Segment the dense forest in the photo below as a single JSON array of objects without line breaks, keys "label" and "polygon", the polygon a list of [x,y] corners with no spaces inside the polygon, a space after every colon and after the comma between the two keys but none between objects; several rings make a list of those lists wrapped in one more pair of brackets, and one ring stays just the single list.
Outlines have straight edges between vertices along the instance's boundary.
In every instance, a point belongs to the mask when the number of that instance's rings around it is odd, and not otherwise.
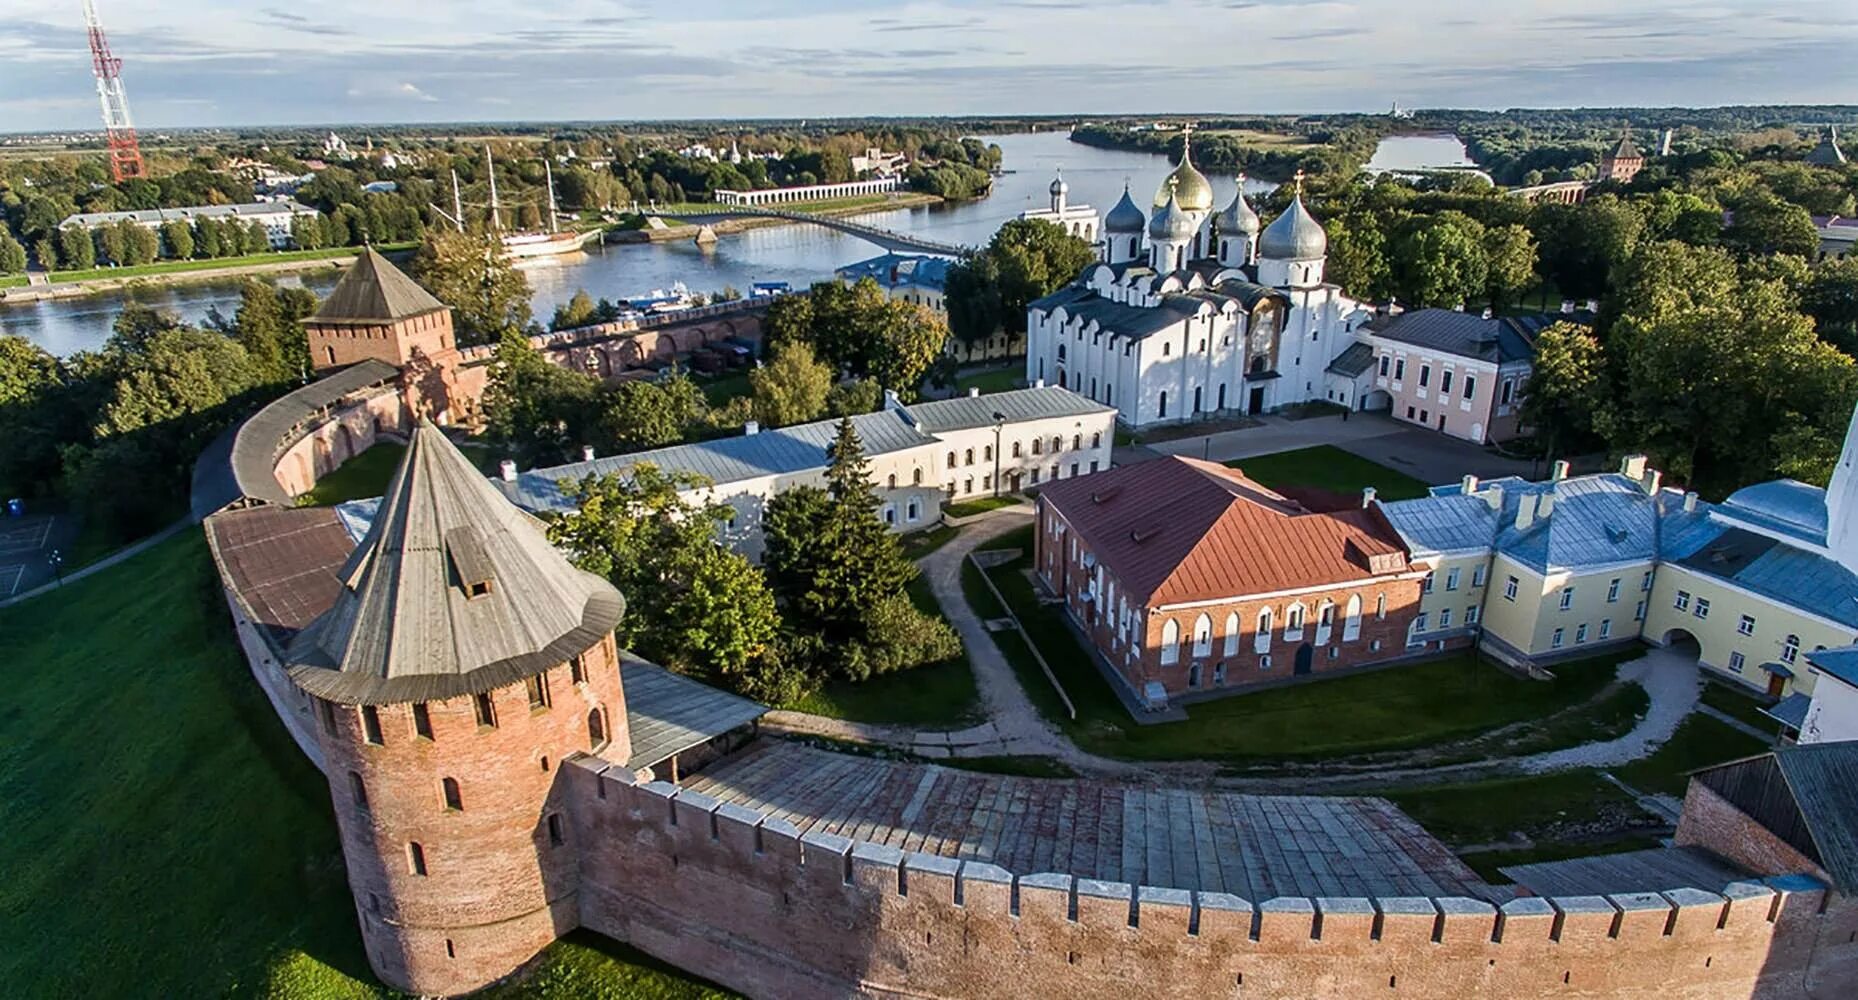
[{"label": "dense forest", "polygon": [[[1197,120],[1193,145],[1193,161],[1203,169],[1224,173],[1244,172],[1269,180],[1288,180],[1298,169],[1314,174],[1354,174],[1372,157],[1376,144],[1388,132],[1389,120],[1363,116],[1339,116],[1324,118],[1218,118]],[[1070,135],[1073,142],[1104,148],[1163,154],[1178,162],[1184,141],[1179,129],[1160,130],[1119,121],[1111,123],[1081,125]]]}]

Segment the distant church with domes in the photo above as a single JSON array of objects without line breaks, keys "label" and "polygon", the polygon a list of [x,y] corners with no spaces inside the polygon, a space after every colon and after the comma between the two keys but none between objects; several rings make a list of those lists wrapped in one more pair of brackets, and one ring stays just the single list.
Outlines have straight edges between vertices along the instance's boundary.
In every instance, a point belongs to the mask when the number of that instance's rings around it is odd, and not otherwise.
[{"label": "distant church with domes", "polygon": [[1192,163],[1191,134],[1184,135],[1181,161],[1159,187],[1146,214],[1127,190],[1103,220],[1099,262],[1086,268],[1072,283],[1028,305],[1027,381],[1055,383],[1117,408],[1123,424],[1140,427],[1210,416],[1261,413],[1312,400],[1326,400],[1351,409],[1363,408],[1371,387],[1372,349],[1355,336],[1374,316],[1373,310],[1324,280],[1327,235],[1302,202],[1300,174],[1297,197],[1268,227],[1245,199],[1242,174],[1227,208],[1216,213],[1214,187]]}]

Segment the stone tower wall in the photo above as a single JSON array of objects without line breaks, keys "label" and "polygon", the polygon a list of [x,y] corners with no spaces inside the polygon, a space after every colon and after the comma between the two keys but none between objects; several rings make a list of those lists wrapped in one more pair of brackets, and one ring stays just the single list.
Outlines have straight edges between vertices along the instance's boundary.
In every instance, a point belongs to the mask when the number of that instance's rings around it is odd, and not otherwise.
[{"label": "stone tower wall", "polygon": [[[475,988],[509,973],[575,924],[578,865],[567,837],[570,819],[561,764],[576,753],[601,752],[623,761],[629,754],[626,714],[611,637],[584,658],[586,681],[576,684],[566,663],[547,672],[550,706],[533,710],[523,683],[491,691],[496,726],[480,726],[473,696],[427,702],[432,738],[418,736],[411,704],[378,706],[382,741],[366,741],[361,707],[317,703],[316,724],[367,954],[378,976],[396,988],[423,994],[452,994]],[[589,711],[602,710],[609,741],[596,751],[589,732]],[[445,799],[444,778],[456,780],[462,808],[452,808]],[[417,842],[426,874],[417,873],[412,847]],[[355,798],[354,780],[365,790],[365,806]]]},{"label": "stone tower wall", "polygon": [[1123,1000],[1131,996],[1357,998],[1365,996],[1697,998],[1851,996],[1858,906],[1807,879],[1785,877],[1731,885],[1721,894],[1696,890],[1512,901],[1500,907],[1465,898],[1326,899],[1280,898],[1255,903],[1230,896],[1080,879],[1065,874],[1027,874],[796,830],[784,821],[661,783],[639,784],[624,770],[578,760],[568,768],[581,880],[579,923],[754,997],[1022,997],[1033,994]]},{"label": "stone tower wall", "polygon": [[441,310],[394,322],[375,325],[305,323],[312,368],[318,371],[346,366],[364,360],[375,359],[399,366],[408,363],[416,349],[433,358],[457,348],[451,310]]}]

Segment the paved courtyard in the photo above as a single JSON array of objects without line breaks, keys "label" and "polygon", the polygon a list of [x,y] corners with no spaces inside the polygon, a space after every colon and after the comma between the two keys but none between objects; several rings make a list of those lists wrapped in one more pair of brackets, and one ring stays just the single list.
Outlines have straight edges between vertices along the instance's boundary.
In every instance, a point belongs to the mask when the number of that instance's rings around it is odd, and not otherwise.
[{"label": "paved courtyard", "polygon": [[34,515],[15,517],[0,516],[0,600],[28,591],[54,579],[54,575],[47,560],[54,548],[63,543],[67,534],[59,518],[52,515]]},{"label": "paved courtyard", "polygon": [[1225,892],[1256,901],[1282,896],[1470,896],[1501,901],[1514,893],[1488,885],[1419,825],[1382,798],[1255,795],[1152,787],[1083,779],[1048,779],[995,775],[835,753],[777,740],[765,740],[685,782],[694,791],[785,819],[804,831],[821,831],[902,849],[995,864],[1017,873],[1064,872],[1083,877],[1173,888]]},{"label": "paved courtyard", "polygon": [[1209,435],[1177,439],[1133,449],[1118,449],[1116,459],[1121,465],[1140,458],[1137,452],[1179,455],[1223,462],[1329,444],[1434,485],[1456,481],[1467,473],[1490,479],[1505,475],[1532,475],[1532,463],[1506,458],[1474,444],[1394,420],[1382,414],[1353,413],[1346,421],[1339,415],[1297,420],[1268,416],[1260,418],[1259,426]]}]

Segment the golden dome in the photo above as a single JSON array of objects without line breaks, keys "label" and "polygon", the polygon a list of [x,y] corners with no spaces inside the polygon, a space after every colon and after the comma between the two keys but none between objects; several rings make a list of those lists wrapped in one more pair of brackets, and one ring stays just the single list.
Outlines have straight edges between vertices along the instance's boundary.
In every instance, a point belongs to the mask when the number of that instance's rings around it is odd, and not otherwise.
[{"label": "golden dome", "polygon": [[1190,133],[1183,133],[1183,152],[1180,164],[1163,180],[1152,205],[1157,209],[1165,207],[1171,195],[1177,200],[1180,208],[1185,211],[1195,213],[1206,213],[1212,210],[1214,202],[1214,193],[1208,180],[1191,162]]}]

